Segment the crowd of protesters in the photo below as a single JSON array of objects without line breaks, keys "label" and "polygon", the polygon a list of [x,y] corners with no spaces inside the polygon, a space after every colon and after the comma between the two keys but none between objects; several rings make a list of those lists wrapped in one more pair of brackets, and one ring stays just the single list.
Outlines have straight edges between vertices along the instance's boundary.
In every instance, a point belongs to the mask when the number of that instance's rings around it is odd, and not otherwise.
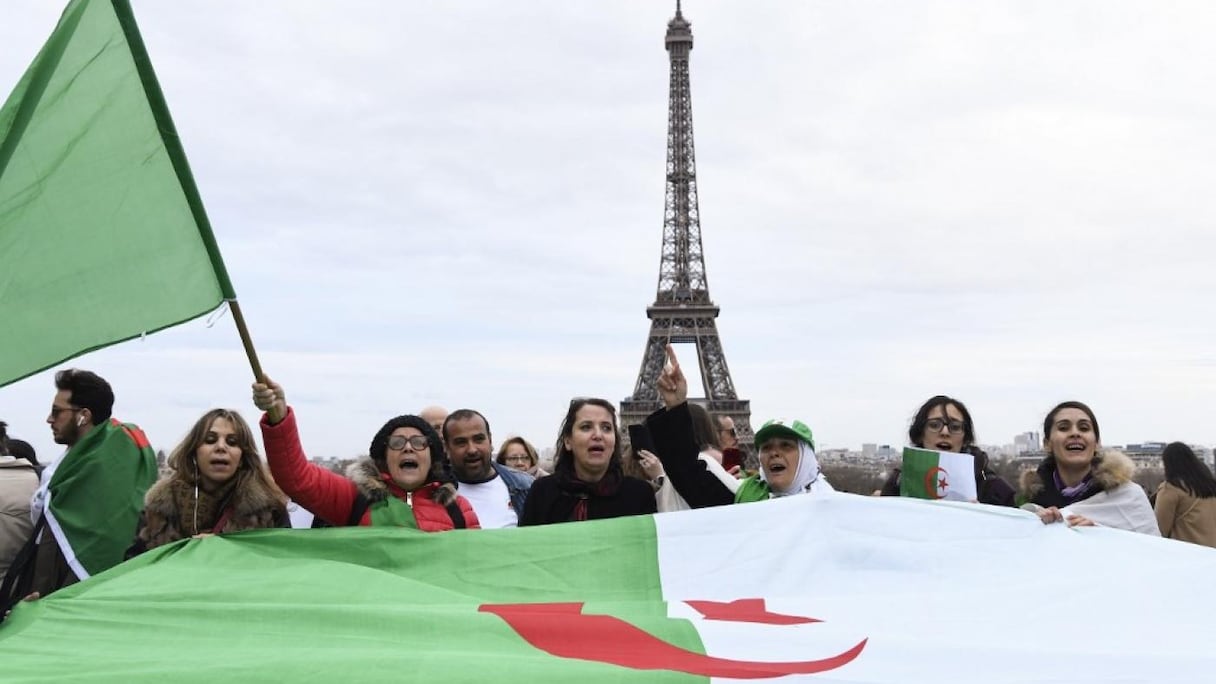
[{"label": "crowd of protesters", "polygon": [[[340,475],[308,461],[284,387],[268,379],[253,385],[253,403],[263,414],[258,424],[267,453],[259,455],[251,427],[236,410],[214,409],[203,414],[169,456],[167,473],[160,479],[149,445],[139,428],[111,417],[114,395],[106,380],[76,368],[60,371],[47,423],[65,454],[43,466],[28,443],[8,437],[7,426],[0,421],[0,597],[6,610],[15,600],[38,598],[141,553],[181,539],[292,525],[287,511],[292,502],[312,513],[317,526],[395,525],[427,532],[552,524],[755,502],[794,495],[837,496],[819,465],[812,428],[798,419],[767,420],[754,434],[758,470],[746,473],[733,422],[688,401],[688,384],[670,347],[668,361],[656,383],[664,406],[644,420],[646,444],[627,445],[613,404],[597,397],[572,399],[560,426],[551,473],[542,469],[536,448],[522,437],[512,436],[495,452],[489,420],[475,409],[446,410],[436,406],[388,419],[370,440],[367,456]],[[1036,469],[1024,473],[1017,489],[997,475],[978,446],[972,416],[962,401],[938,394],[915,412],[907,435],[911,446],[973,456],[977,503],[1031,509],[1045,523],[1111,527],[1216,547],[1216,478],[1187,445],[1172,442],[1163,452],[1164,481],[1151,499],[1132,479],[1133,463],[1121,452],[1102,448],[1098,418],[1086,404],[1068,400],[1050,409],[1043,422],[1045,457]],[[896,468],[876,495],[900,495],[902,473]]]}]

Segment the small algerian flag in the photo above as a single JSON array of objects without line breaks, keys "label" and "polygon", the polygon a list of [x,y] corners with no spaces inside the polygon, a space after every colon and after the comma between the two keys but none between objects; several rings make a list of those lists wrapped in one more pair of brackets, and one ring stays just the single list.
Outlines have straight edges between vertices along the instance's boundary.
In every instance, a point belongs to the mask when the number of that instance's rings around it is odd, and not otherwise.
[{"label": "small algerian flag", "polygon": [[958,501],[970,501],[978,499],[974,472],[974,457],[970,454],[952,453],[905,446],[903,453],[903,463],[900,479],[900,496],[928,499],[944,499]]}]

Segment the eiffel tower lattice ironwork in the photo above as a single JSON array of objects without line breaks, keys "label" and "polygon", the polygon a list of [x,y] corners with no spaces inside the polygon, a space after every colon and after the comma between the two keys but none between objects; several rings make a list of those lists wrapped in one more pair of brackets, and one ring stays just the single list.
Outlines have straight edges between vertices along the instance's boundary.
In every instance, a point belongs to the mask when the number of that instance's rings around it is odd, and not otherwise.
[{"label": "eiffel tower lattice ironwork", "polygon": [[[689,56],[693,41],[690,24],[683,16],[677,0],[676,15],[668,23],[665,42],[670,62],[669,108],[668,117],[665,202],[662,250],[656,300],[646,311],[652,323],[633,395],[621,402],[621,422],[625,425],[640,423],[648,415],[662,406],[656,383],[665,363],[666,343],[695,343],[705,394],[703,399],[691,399],[714,413],[733,417],[741,446],[748,452],[753,442],[749,402],[738,398],[723,351],[716,324],[720,309],[710,299],[703,255],[698,205],[689,74]],[[687,367],[689,359],[683,359],[682,364]]]}]

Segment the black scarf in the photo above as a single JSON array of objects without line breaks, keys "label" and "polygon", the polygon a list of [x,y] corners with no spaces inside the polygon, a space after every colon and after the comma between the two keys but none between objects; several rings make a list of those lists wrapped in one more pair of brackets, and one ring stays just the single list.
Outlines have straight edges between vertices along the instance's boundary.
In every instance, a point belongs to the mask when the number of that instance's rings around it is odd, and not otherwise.
[{"label": "black scarf", "polygon": [[555,473],[562,496],[563,502],[568,504],[572,502],[570,514],[565,519],[572,521],[583,521],[588,519],[589,501],[593,498],[601,498],[614,496],[620,488],[623,478],[619,467],[611,467],[598,482],[590,483],[578,479],[572,468],[567,472]]}]

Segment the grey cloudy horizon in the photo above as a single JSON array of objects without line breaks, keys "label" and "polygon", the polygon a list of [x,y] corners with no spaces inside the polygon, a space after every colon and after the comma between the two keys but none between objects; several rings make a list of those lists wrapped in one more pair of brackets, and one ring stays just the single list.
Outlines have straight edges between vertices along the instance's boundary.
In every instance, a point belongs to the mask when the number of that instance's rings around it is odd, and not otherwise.
[{"label": "grey cloudy horizon", "polygon": [[[683,7],[694,33],[691,74],[702,230],[710,291],[734,385],[752,404],[754,426],[770,416],[797,417],[811,425],[822,448],[904,443],[910,416],[926,397],[944,392],[968,403],[982,443],[1008,443],[1016,433],[1040,429],[1047,408],[1073,398],[1094,407],[1108,445],[1153,440],[1216,444],[1208,397],[1216,379],[1215,326],[1205,295],[1213,289],[1214,149],[1216,8],[1200,2],[824,2],[689,0]],[[618,402],[633,390],[649,325],[644,308],[654,300],[661,240],[668,74],[662,39],[674,2],[400,3],[206,0],[132,2],[266,372],[285,386],[310,456],[361,454],[386,418],[431,404],[480,409],[498,438],[520,433],[541,447],[551,445],[570,396],[594,394]],[[141,424],[158,447],[169,450],[204,410],[227,405],[253,419],[248,366],[229,315],[194,322],[64,363],[97,371],[115,385],[117,417]],[[7,95],[51,31],[62,7],[39,0],[13,0],[0,27],[0,90]],[[0,389],[0,417],[44,457],[57,453],[44,422],[53,389],[50,371]]]}]

